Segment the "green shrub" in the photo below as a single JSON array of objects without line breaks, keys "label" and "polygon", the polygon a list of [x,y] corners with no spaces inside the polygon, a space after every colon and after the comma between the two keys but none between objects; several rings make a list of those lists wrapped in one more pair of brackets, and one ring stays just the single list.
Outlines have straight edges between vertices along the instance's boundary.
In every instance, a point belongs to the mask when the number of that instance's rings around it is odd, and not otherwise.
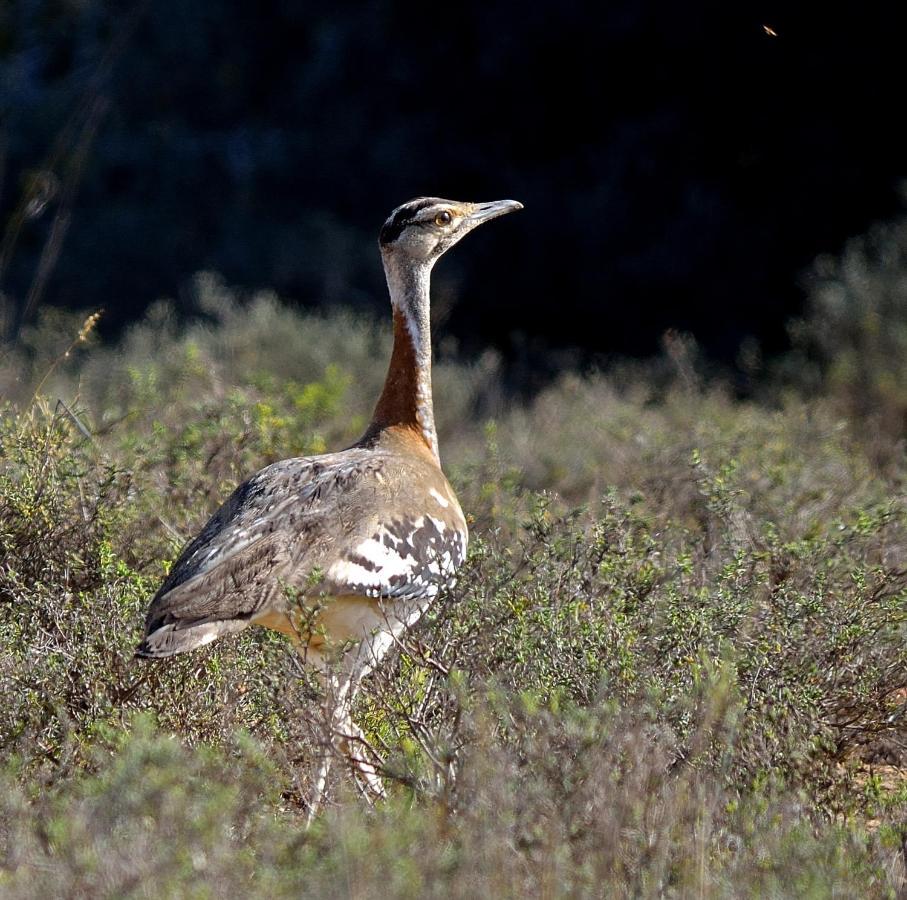
[{"label": "green shrub", "polygon": [[[652,723],[634,721],[607,704],[564,715],[500,706],[474,723],[477,740],[464,754],[464,776],[456,796],[413,802],[398,794],[371,812],[354,800],[326,813],[308,833],[298,818],[280,807],[279,775],[256,746],[242,737],[219,750],[189,749],[159,733],[148,719],[136,721],[111,754],[106,747],[97,762],[98,774],[67,781],[31,802],[7,779],[0,802],[6,830],[0,834],[0,893],[20,897],[68,896],[455,897],[589,896],[639,897],[832,896],[891,897],[893,882],[885,867],[884,841],[855,826],[829,826],[817,831],[807,818],[808,797],[790,792],[781,797],[765,790],[739,799],[692,766],[671,772],[676,749],[675,737]],[[501,744],[490,723],[506,712],[513,740]]]},{"label": "green shrub", "polygon": [[800,356],[794,355],[788,361],[799,377],[837,398],[848,415],[901,437],[907,429],[907,218],[877,226],[867,234],[851,240],[840,257],[820,256],[807,278],[808,295],[805,316],[792,324],[792,337]]},{"label": "green shrub", "polygon": [[256,628],[188,656],[149,664],[132,659],[148,600],[181,546],[239,480],[276,457],[342,447],[360,432],[383,375],[388,336],[362,320],[292,312],[265,295],[241,304],[209,278],[198,283],[208,320],[177,326],[163,306],[115,346],[93,346],[60,332],[50,353],[36,333],[0,414],[0,742],[5,767],[0,834],[0,893],[365,896],[590,895],[639,896],[830,895],[893,896],[900,882],[907,756],[907,511],[902,497],[906,463],[893,436],[859,433],[834,394],[791,395],[775,406],[741,400],[688,374],[646,376],[566,375],[530,402],[504,404],[494,384],[495,363],[442,362],[436,383],[446,467],[474,524],[470,558],[459,580],[365,684],[358,710],[374,759],[393,787],[388,802],[363,810],[344,767],[335,766],[331,808],[307,834],[300,819],[315,770],[322,711],[317,689],[280,636]]}]

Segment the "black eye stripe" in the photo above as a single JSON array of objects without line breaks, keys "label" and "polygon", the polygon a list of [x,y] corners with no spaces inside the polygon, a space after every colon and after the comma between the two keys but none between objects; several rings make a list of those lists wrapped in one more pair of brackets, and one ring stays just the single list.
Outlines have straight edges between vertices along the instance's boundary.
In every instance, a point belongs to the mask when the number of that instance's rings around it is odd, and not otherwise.
[{"label": "black eye stripe", "polygon": [[[414,223],[419,213],[429,207],[435,206],[444,201],[439,198],[423,198],[403,205],[387,220],[381,230],[379,237],[379,243],[384,245],[395,242],[407,226]],[[417,224],[429,224],[432,219]]]}]

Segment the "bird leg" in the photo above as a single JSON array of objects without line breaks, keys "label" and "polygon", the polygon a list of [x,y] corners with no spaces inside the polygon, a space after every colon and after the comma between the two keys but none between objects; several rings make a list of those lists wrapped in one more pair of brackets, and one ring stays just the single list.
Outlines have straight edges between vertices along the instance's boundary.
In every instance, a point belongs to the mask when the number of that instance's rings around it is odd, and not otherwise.
[{"label": "bird leg", "polygon": [[367,636],[333,663],[325,659],[324,673],[326,705],[325,713],[330,726],[328,746],[323,747],[324,755],[316,777],[312,799],[309,804],[308,825],[313,821],[324,801],[333,752],[340,752],[349,763],[363,796],[370,802],[386,796],[385,787],[374,763],[369,760],[366,751],[369,745],[360,727],[352,721],[353,701],[362,681],[384,657],[394,642],[405,621],[398,618],[387,617],[383,627]]},{"label": "bird leg", "polygon": [[344,704],[343,708],[338,708],[333,727],[333,732],[337,748],[346,758],[360,787],[360,793],[369,803],[385,797],[386,793],[383,782],[374,765],[367,758],[365,750],[367,743],[361,728],[353,722],[348,705]]},{"label": "bird leg", "polygon": [[309,809],[306,824],[307,829],[311,826],[321,807],[324,801],[326,790],[327,781],[330,771],[332,759],[332,754],[329,749],[325,749],[315,782],[312,794],[308,802]]},{"label": "bird leg", "polygon": [[386,796],[385,788],[375,766],[366,755],[368,744],[362,729],[352,720],[352,708],[355,696],[362,682],[380,658],[376,654],[376,648],[383,654],[388,639],[379,632],[363,640],[345,656],[342,666],[345,671],[334,680],[334,708],[331,722],[333,739],[337,748],[348,761],[363,795],[369,802]]},{"label": "bird leg", "polygon": [[327,724],[327,729],[320,744],[321,760],[308,804],[309,809],[306,826],[310,827],[325,801],[328,781],[334,756],[338,749],[336,738],[338,717],[343,718],[344,700],[349,693],[349,677],[337,672],[332,663],[326,660],[319,660],[324,689],[324,720]]},{"label": "bird leg", "polygon": [[352,708],[355,692],[364,676],[371,670],[360,647],[355,649],[339,671],[328,669],[325,673],[325,714],[330,728],[323,749],[323,756],[316,776],[307,819],[307,828],[313,822],[326,798],[327,784],[334,755],[339,752],[349,763],[361,792],[369,802],[386,796],[383,782],[374,765],[368,759],[365,752],[367,743],[362,729],[352,721]]}]

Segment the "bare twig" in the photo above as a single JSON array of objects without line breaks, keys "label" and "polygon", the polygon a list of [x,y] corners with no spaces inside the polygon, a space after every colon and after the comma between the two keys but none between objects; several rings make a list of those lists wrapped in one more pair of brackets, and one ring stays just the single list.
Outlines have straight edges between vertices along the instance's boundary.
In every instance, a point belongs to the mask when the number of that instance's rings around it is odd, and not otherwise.
[{"label": "bare twig", "polygon": [[74,424],[84,437],[90,441],[93,441],[91,434],[79,418],[62,399],[58,398],[55,410],[55,414],[59,412],[61,408]]},{"label": "bare twig", "polygon": [[64,181],[60,201],[43,248],[34,277],[21,312],[20,321],[25,321],[41,300],[50,276],[56,264],[71,221],[72,208],[88,155],[101,121],[109,106],[107,98],[96,98],[84,124]]},{"label": "bare twig", "polygon": [[[0,245],[0,295],[2,295],[2,283],[23,227],[27,220],[35,217],[59,191],[55,174],[71,147],[75,146],[60,193],[60,202],[27,297],[17,315],[10,310],[0,322],[0,338],[15,338],[17,330],[40,299],[57,260],[70,222],[71,210],[91,145],[109,103],[101,96],[102,88],[123,53],[149,5],[149,0],[138,0],[129,12],[120,18],[119,26],[71,114],[59,132],[51,150],[38,169],[38,175],[32,179],[7,222]],[[0,188],[4,172],[5,133],[0,133]]]}]

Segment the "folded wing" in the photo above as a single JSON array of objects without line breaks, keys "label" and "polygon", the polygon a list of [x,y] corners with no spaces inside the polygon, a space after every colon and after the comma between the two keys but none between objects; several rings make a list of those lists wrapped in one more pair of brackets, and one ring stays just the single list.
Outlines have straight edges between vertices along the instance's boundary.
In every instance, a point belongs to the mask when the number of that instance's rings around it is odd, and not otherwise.
[{"label": "folded wing", "polygon": [[[449,488],[438,471],[424,470],[415,462],[410,469],[382,453],[357,448],[320,457],[288,460],[269,466],[238,487],[180,556],[149,607],[144,639],[136,651],[138,656],[159,657],[185,652],[247,627],[254,620],[287,610],[286,586],[326,595],[405,600],[432,599],[466,557],[466,524]],[[449,500],[427,481],[438,476]],[[427,497],[433,512],[413,516],[411,509],[425,508]]]}]

